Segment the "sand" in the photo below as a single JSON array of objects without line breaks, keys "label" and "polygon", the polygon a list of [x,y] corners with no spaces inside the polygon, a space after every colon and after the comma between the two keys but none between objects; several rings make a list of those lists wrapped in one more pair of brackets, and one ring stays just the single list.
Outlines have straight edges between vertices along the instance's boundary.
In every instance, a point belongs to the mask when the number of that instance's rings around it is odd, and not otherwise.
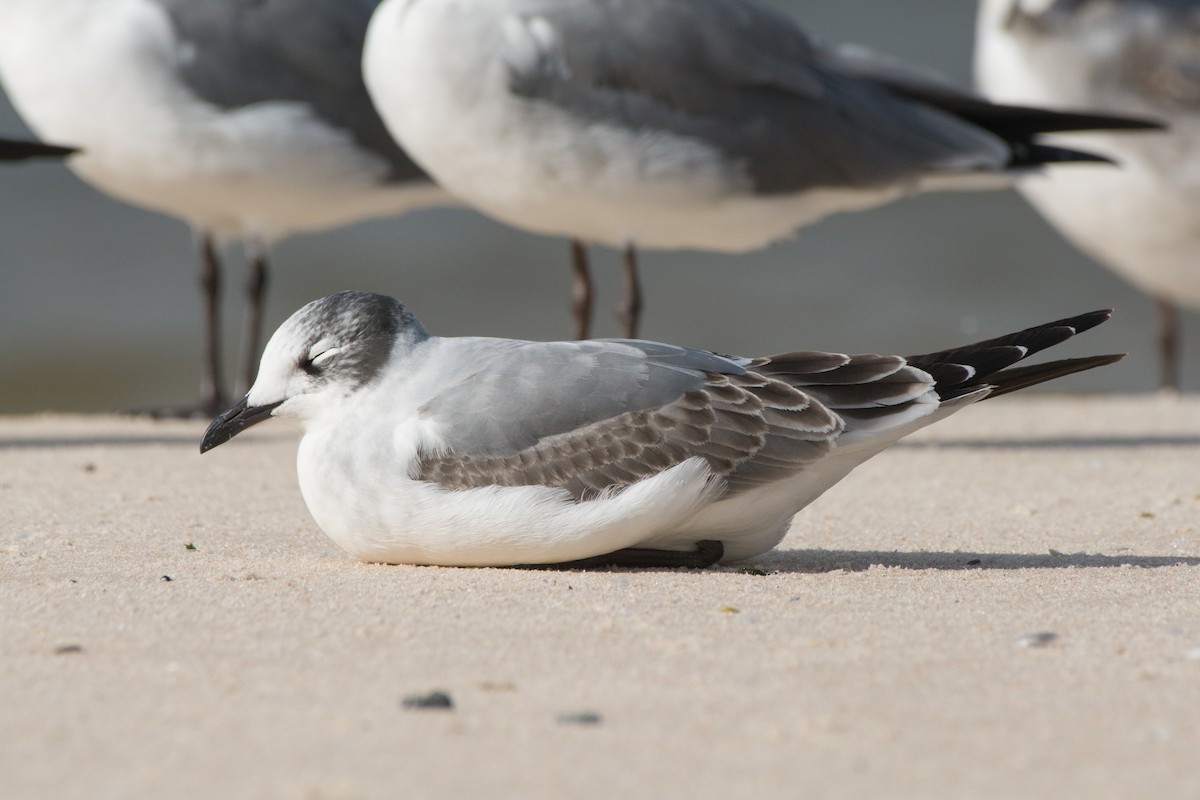
[{"label": "sand", "polygon": [[[1037,396],[999,399],[973,408],[871,461],[801,514],[781,548],[746,565],[702,571],[541,571],[404,567],[357,563],[337,550],[310,521],[295,483],[293,430],[268,424],[201,458],[196,449],[204,424],[114,417],[0,417],[0,797],[41,798],[740,797],[1190,797],[1200,788],[1200,397],[1073,398]],[[437,689],[450,695],[452,709],[412,709],[403,700]]]}]

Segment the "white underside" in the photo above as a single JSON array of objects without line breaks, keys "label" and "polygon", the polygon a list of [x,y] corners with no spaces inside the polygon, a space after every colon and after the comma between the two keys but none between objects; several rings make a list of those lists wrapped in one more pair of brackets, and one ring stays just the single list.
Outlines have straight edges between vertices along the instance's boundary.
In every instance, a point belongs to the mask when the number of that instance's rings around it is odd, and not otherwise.
[{"label": "white underside", "polygon": [[178,80],[178,68],[187,48],[174,38],[168,19],[156,3],[141,0],[0,0],[0,73],[7,93],[28,124],[44,139],[82,147],[83,153],[70,160],[71,168],[100,189],[127,202],[182,218],[195,226],[218,234],[270,241],[291,233],[326,228],[446,202],[445,194],[428,183],[387,187],[387,164],[356,144],[348,132],[325,125],[303,103],[264,103],[230,111],[202,102]]}]

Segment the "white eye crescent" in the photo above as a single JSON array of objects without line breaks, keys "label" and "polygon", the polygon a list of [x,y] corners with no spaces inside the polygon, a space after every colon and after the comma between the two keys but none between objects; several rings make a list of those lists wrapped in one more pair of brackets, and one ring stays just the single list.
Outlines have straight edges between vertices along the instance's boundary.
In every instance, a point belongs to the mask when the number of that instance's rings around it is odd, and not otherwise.
[{"label": "white eye crescent", "polygon": [[340,348],[333,347],[311,354],[309,360],[310,364],[314,366],[321,366],[340,353]]}]

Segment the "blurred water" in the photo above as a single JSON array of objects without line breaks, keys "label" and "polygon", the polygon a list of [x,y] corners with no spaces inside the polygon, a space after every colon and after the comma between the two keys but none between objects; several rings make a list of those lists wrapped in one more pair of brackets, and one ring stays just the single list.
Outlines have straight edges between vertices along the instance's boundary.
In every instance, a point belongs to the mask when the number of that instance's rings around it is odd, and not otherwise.
[{"label": "blurred water", "polygon": [[[729,352],[757,354],[800,348],[918,353],[1099,307],[1117,307],[1118,317],[1071,348],[1071,354],[1130,351],[1125,363],[1055,383],[1053,389],[1081,391],[1150,391],[1157,381],[1150,302],[1067,246],[1012,192],[920,196],[865,213],[834,218],[762,251],[743,256],[645,252],[643,259],[647,306],[643,336]],[[190,233],[181,222],[110,201],[57,165],[27,165],[0,172],[0,412],[55,410],[118,410],[185,405],[195,399],[202,332]],[[276,249],[267,325],[271,329],[309,299],[349,287],[381,291],[400,297],[435,333],[560,338],[569,332],[567,246],[561,241],[522,234],[463,210],[426,212],[288,240]],[[950,0],[914,0],[883,4],[864,0],[793,0],[784,4],[827,40],[855,41],[941,70],[964,84],[968,83],[974,4]],[[611,314],[619,283],[616,254],[597,249],[598,335],[616,335]],[[240,261],[226,278],[228,364],[233,365],[240,318]],[[1200,387],[1200,324],[1193,313],[1186,318],[1187,388]],[[0,98],[0,131],[16,134],[26,129]]]}]

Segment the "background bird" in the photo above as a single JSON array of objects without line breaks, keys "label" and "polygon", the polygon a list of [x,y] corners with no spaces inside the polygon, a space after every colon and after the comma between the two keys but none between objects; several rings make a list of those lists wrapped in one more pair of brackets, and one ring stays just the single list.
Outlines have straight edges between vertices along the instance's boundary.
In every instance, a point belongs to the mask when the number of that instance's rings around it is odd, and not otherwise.
[{"label": "background bird", "polygon": [[1178,305],[1200,308],[1200,3],[1175,0],[1117,0],[1057,1],[985,0],[980,4],[976,64],[979,84],[989,94],[1005,101],[1100,109],[1157,118],[1167,123],[1167,132],[1147,135],[1074,134],[1062,141],[1067,146],[1099,149],[1116,157],[1121,170],[1081,168],[1050,171],[1021,181],[1020,190],[1072,243],[1152,296],[1157,308],[1162,386],[1181,388]]},{"label": "background bird", "polygon": [[[1153,128],[1138,120],[995,106],[918,69],[856,48],[824,46],[810,38],[792,18],[754,0],[613,0],[591,3],[556,0],[384,0],[371,21],[363,67],[372,97],[397,141],[449,192],[498,219],[536,232],[577,238],[625,249],[625,295],[620,312],[625,336],[635,334],[641,302],[633,247],[689,248],[742,252],[766,245],[834,212],[861,209],[922,189],[1003,185],[997,176],[1029,171],[1054,162],[1104,160],[1091,153],[1041,144],[1044,132],[1095,127]],[[590,286],[584,270],[576,268],[577,334],[587,331]]]},{"label": "background bird", "polygon": [[386,295],[344,291],[303,306],[276,331],[265,349],[256,382],[244,399],[213,421],[200,444],[204,453],[270,416],[298,419],[304,430],[298,453],[299,484],[310,512],[329,537],[358,559],[383,562],[476,566],[566,562],[603,557],[606,562],[696,565],[751,557],[777,545],[796,513],[861,463],[903,437],[977,401],[1121,359],[1117,354],[1014,367],[1022,359],[1108,320],[1109,311],[1080,315],[968,346],[910,358],[801,351],[763,358],[734,358],[646,340],[551,342],[431,336],[405,307]]},{"label": "background bird", "polygon": [[376,0],[269,0],[260,3],[220,0],[3,0],[0,4],[0,76],[11,99],[29,125],[46,139],[72,142],[84,150],[69,166],[83,178],[114,197],[184,219],[195,229],[204,295],[206,336],[202,404],[211,409],[224,397],[219,338],[219,247],[228,241],[244,242],[249,264],[241,363],[242,384],[253,378],[267,275],[267,250],[280,239],[296,232],[319,230],[374,216],[395,214],[447,200],[390,139],[365,93],[360,70],[362,39]]},{"label": "background bird", "polygon": [[[804,342],[816,348],[865,352],[888,340],[901,352],[922,352],[946,341],[970,341],[1013,326],[1015,307],[1025,320],[1054,319],[1063,308],[1119,308],[1121,314],[1088,335],[1098,352],[1132,351],[1123,362],[1029,391],[1135,392],[1155,386],[1158,372],[1152,307],[1135,288],[1070,245],[1014,190],[974,192],[925,192],[851,214],[837,214],[764,248],[739,255],[692,250],[644,252],[641,279],[651,306],[641,329],[649,338],[738,353],[767,353],[783,342]],[[192,233],[183,220],[121,202],[95,189],[55,160],[9,164],[0,182],[0,332],[11,345],[0,352],[0,373],[22,376],[0,391],[0,411],[12,414],[46,410],[101,411],[194,407],[199,346],[204,336],[190,260]],[[563,339],[571,336],[567,295],[571,273],[562,262],[564,241],[511,228],[460,205],[368,220],[335,229],[286,237],[270,251],[282,271],[269,287],[264,336],[308,300],[355,285],[403,298],[438,330],[526,339]],[[971,80],[977,5],[917,0],[885,9],[868,0],[770,0],[829,41],[850,41],[935,69],[961,87]],[[241,260],[234,249],[222,291],[224,356],[231,383],[242,319]],[[620,252],[593,247],[597,309],[619,301]],[[38,138],[19,117],[0,86],[0,130],[12,138]],[[618,336],[621,330],[612,314],[597,313],[593,329],[596,336]],[[1200,352],[1200,324],[1182,329],[1186,352]],[[1200,372],[1186,372],[1184,390],[1200,389]]]}]

